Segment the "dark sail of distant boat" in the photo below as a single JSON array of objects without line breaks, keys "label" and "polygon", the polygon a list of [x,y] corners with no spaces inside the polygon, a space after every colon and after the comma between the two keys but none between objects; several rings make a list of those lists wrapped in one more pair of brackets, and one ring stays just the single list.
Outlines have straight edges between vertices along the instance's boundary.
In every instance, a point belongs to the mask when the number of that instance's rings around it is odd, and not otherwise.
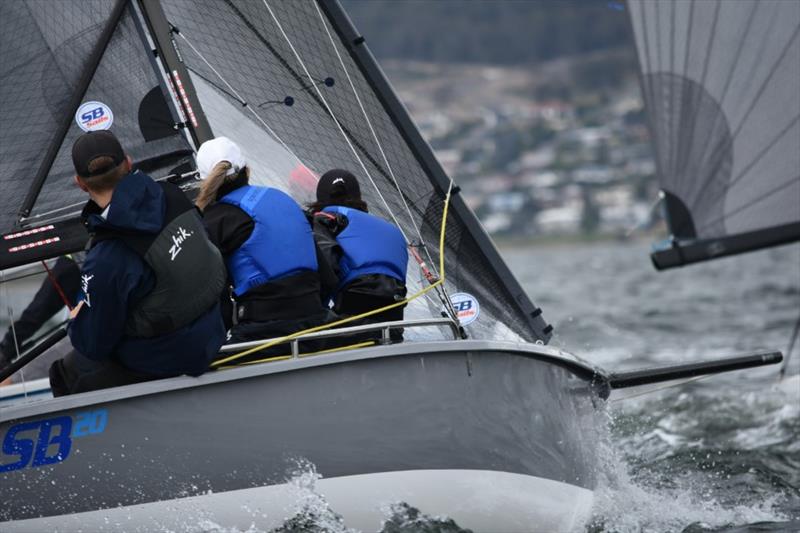
[{"label": "dark sail of distant boat", "polygon": [[779,0],[702,0],[628,0],[642,75],[641,82],[654,146],[657,169],[671,239],[656,248],[652,256],[656,268],[668,268],[800,240],[800,2]]}]

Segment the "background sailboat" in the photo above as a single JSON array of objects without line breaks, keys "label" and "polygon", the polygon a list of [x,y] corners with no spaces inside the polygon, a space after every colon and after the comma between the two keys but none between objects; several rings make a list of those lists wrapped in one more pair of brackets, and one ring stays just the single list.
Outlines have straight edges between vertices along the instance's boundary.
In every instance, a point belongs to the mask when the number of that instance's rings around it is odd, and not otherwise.
[{"label": "background sailboat", "polygon": [[668,268],[800,240],[800,44],[800,3],[780,0],[753,1],[677,1],[631,0],[628,4],[638,52],[642,86],[655,152],[658,178],[663,193],[664,209],[671,237],[654,251],[652,258],[657,268]]}]

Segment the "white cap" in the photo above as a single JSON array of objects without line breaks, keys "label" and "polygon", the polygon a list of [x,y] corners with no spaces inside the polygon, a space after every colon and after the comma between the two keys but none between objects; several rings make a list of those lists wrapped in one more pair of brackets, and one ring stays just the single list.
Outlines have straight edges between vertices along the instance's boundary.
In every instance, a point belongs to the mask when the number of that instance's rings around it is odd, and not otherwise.
[{"label": "white cap", "polygon": [[225,175],[233,175],[238,173],[240,169],[246,166],[246,161],[238,145],[226,137],[222,136],[202,143],[198,151],[196,158],[199,174],[201,179],[205,179],[212,171],[217,164],[223,161],[229,162],[232,167]]}]

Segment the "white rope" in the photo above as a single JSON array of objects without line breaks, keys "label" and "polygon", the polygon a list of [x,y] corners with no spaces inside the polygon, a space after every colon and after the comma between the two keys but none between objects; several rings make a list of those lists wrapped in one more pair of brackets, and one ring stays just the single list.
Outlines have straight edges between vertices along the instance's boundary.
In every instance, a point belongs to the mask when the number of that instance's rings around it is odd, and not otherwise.
[{"label": "white rope", "polygon": [[[419,227],[416,222],[393,170],[375,130],[352,80],[348,70],[333,39],[332,35],[318,4],[314,0],[310,0],[314,6],[330,41],[331,45],[334,50],[364,117],[388,170],[394,184],[400,196],[406,211],[419,239],[420,244],[424,246],[424,241]],[[422,246],[435,274],[439,276],[435,263],[426,247]]]},{"label": "white rope", "polygon": [[311,168],[302,161],[289,147],[281,138],[263,119],[255,110],[211,64],[188,39],[183,32],[179,32],[178,34],[198,56],[228,88],[245,108],[247,108],[285,150],[290,154],[302,165]]},{"label": "white rope", "polygon": [[46,216],[62,211],[83,205],[87,202],[85,200],[77,203],[70,204],[41,213],[39,213],[25,217],[20,218],[20,223],[28,220],[40,218]]},{"label": "white rope", "polygon": [[314,88],[340,132],[344,138],[367,177],[375,189],[379,197],[386,207],[389,214],[396,225],[402,234],[407,243],[411,242],[406,235],[388,203],[370,174],[349,138],[343,129],[341,124],[333,112],[331,107],[318,87],[316,82],[310,73],[305,64],[293,45],[291,41],[266,0],[262,0],[276,25],[280,31],[309,80],[310,85]]}]

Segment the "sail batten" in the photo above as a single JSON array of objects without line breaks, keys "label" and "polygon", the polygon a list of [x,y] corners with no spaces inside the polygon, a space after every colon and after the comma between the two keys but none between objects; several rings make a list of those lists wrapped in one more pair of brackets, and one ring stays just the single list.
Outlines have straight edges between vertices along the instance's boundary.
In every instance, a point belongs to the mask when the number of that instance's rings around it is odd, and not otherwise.
[{"label": "sail batten", "polygon": [[[629,0],[630,18],[638,51],[642,86],[654,146],[657,174],[664,196],[664,208],[674,247],[687,246],[693,242],[736,241],[736,235],[749,235],[739,241],[760,249],[760,239],[768,240],[768,228],[789,227],[800,220],[800,136],[800,3],[777,0],[704,1],[676,0]],[[749,250],[737,246],[738,253]],[[709,253],[704,259],[717,257]]]}]

